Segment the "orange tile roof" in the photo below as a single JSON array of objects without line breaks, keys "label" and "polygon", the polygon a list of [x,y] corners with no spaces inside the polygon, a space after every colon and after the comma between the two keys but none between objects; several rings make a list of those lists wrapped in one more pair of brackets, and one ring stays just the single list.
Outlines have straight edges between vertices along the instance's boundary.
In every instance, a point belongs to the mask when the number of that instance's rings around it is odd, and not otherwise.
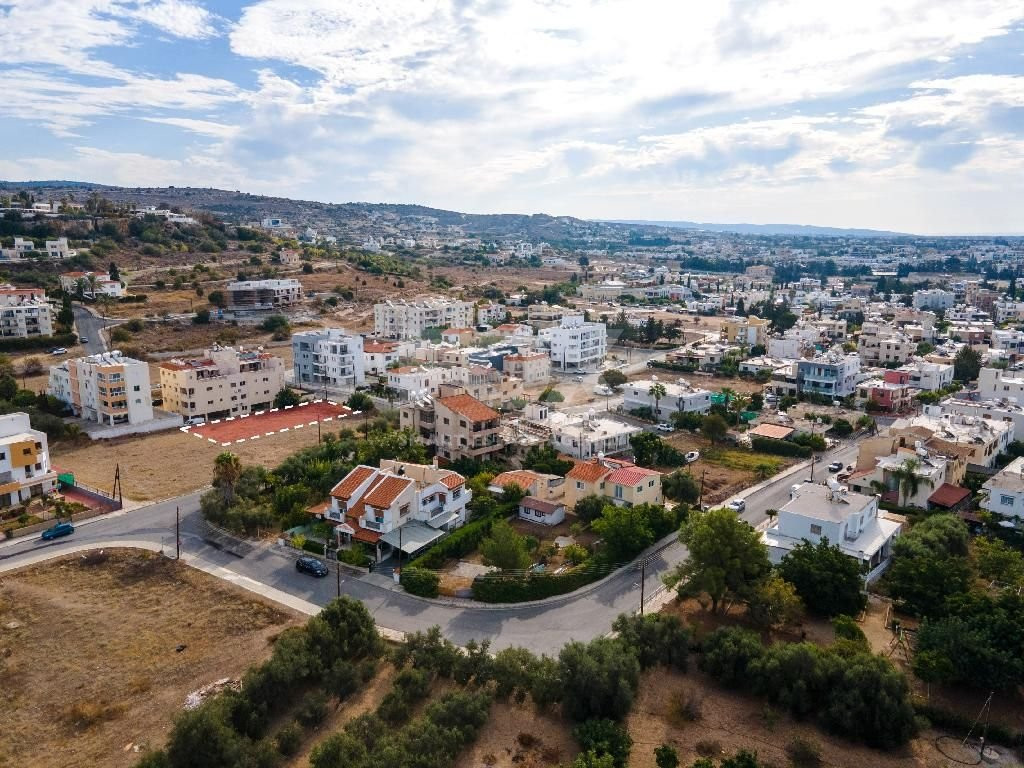
[{"label": "orange tile roof", "polygon": [[460,474],[453,472],[449,472],[449,473],[441,477],[440,482],[450,489],[454,489],[463,485],[466,479]]},{"label": "orange tile roof", "polygon": [[576,463],[572,469],[567,473],[566,477],[576,480],[580,480],[587,483],[595,483],[613,471],[596,461],[589,461],[585,462],[581,461]]},{"label": "orange tile roof", "polygon": [[762,424],[749,432],[750,435],[775,439],[784,439],[794,432],[794,428],[773,424]]},{"label": "orange tile roof", "polygon": [[440,398],[437,402],[454,412],[464,416],[474,422],[494,420],[499,418],[499,414],[494,410],[470,395],[466,394],[461,394]]},{"label": "orange tile roof", "polygon": [[353,538],[358,541],[371,544],[376,544],[381,537],[380,533],[363,528],[359,524],[359,520],[358,516],[347,516],[346,521],[353,530]]},{"label": "orange tile roof", "polygon": [[377,471],[371,467],[360,465],[351,470],[331,491],[330,495],[338,499],[348,500],[359,486],[368,478]]},{"label": "orange tile roof", "polygon": [[524,491],[529,491],[532,486],[540,476],[535,472],[528,470],[514,470],[503,472],[491,480],[490,485],[497,487],[505,488],[514,484]]},{"label": "orange tile roof", "polygon": [[364,504],[380,509],[388,508],[408,486],[415,482],[409,478],[387,475],[364,496]]},{"label": "orange tile roof", "polygon": [[607,482],[629,486],[638,484],[653,476],[661,476],[660,472],[636,466],[630,466],[628,467],[622,467],[612,472],[607,478]]},{"label": "orange tile roof", "polygon": [[369,353],[388,353],[394,351],[397,347],[397,345],[393,343],[383,342],[368,342],[364,342],[364,352]]},{"label": "orange tile roof", "polygon": [[309,508],[308,513],[313,516],[323,514],[332,506],[330,501],[325,501],[320,503]]}]

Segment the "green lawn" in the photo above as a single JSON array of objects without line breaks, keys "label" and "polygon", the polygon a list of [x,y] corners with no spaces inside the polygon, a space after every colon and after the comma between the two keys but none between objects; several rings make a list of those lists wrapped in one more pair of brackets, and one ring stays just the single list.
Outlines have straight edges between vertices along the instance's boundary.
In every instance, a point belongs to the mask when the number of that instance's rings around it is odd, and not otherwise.
[{"label": "green lawn", "polygon": [[756,453],[748,450],[721,448],[708,448],[702,455],[702,459],[708,463],[721,466],[725,468],[742,471],[758,472],[762,467],[764,476],[774,475],[779,472],[785,464],[785,460],[780,457]]}]

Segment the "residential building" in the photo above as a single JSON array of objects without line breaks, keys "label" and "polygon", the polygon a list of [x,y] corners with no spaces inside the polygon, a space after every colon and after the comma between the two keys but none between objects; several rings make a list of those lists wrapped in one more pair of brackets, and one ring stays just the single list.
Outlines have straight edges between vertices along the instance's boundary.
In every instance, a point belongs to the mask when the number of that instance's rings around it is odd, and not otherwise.
[{"label": "residential building", "polygon": [[741,317],[733,317],[725,318],[722,323],[720,333],[722,341],[748,348],[758,346],[763,348],[767,346],[769,320],[751,315],[745,318]]},{"label": "residential building", "polygon": [[667,353],[665,361],[681,365],[691,366],[701,371],[713,371],[719,367],[727,355],[731,352],[740,353],[740,348],[718,343],[701,343],[694,346],[677,349]]},{"label": "residential building", "polygon": [[828,485],[808,483],[800,486],[794,491],[790,500],[779,509],[776,519],[762,534],[773,562],[777,563],[804,540],[816,544],[826,538],[846,555],[857,560],[866,570],[866,581],[871,581],[883,572],[891,558],[893,541],[901,532],[904,521],[902,517],[879,510],[878,497],[852,492],[831,477]]},{"label": "residential building", "polygon": [[629,438],[643,430],[639,427],[609,418],[599,418],[591,411],[582,415],[572,415],[559,412],[551,413],[548,417],[548,424],[551,430],[550,441],[553,446],[563,453],[574,458],[586,459],[600,455],[608,456],[629,451],[631,448]]},{"label": "residential building", "polygon": [[50,368],[48,393],[67,404],[76,416],[105,425],[139,424],[153,419],[152,398],[148,363],[121,355],[117,350],[68,360]]},{"label": "residential building", "polygon": [[9,249],[0,248],[0,261],[19,261],[29,259],[42,259],[61,260],[77,255],[77,251],[69,247],[68,238],[62,237],[52,240],[46,240],[43,248],[37,249],[34,242],[31,238],[14,237],[14,247]]},{"label": "residential building", "polygon": [[296,386],[311,389],[330,387],[341,389],[352,389],[365,383],[364,339],[358,334],[351,333],[342,328],[327,328],[306,331],[293,334],[292,339],[294,378]]},{"label": "residential building", "polygon": [[355,541],[375,548],[378,559],[400,548],[405,555],[411,555],[465,522],[467,517],[467,504],[473,495],[462,475],[433,465],[422,465],[382,459],[379,468],[362,465],[355,467],[330,491],[330,505],[316,513],[333,526],[339,545],[346,546]]},{"label": "residential building", "polygon": [[1014,329],[1007,330],[993,329],[990,334],[990,359],[997,358],[1015,360],[1024,352],[1024,332]]},{"label": "residential building", "polygon": [[1024,404],[1024,376],[1022,372],[983,367],[979,372],[977,392],[980,399],[1005,399]]},{"label": "residential building", "polygon": [[439,395],[441,384],[452,382],[452,369],[443,367],[423,366],[400,366],[386,371],[387,386],[395,392],[400,402],[416,401],[426,397]]},{"label": "residential building", "polygon": [[297,279],[276,279],[231,281],[226,287],[228,298],[228,310],[233,312],[244,311],[263,311],[284,309],[299,303],[302,299],[302,287]]},{"label": "residential building", "polygon": [[809,360],[800,360],[797,364],[797,386],[799,392],[816,394],[838,399],[854,394],[860,371],[860,358],[856,353],[844,354],[832,350]]},{"label": "residential building", "polygon": [[476,323],[479,325],[495,326],[503,323],[506,319],[508,315],[508,311],[505,305],[497,303],[490,303],[477,306],[476,311]]},{"label": "residential building", "polygon": [[922,441],[924,446],[942,453],[944,444],[967,449],[968,463],[983,467],[993,467],[999,454],[1004,452],[1015,435],[1013,422],[989,420],[961,414],[944,412],[942,406],[933,406],[925,406],[921,415],[897,419],[890,427],[890,436],[904,438],[908,441]]},{"label": "residential building", "polygon": [[548,347],[552,368],[563,371],[593,371],[598,370],[606,355],[607,347],[607,330],[604,323],[586,322],[582,314],[571,314],[561,318],[559,325],[542,329],[538,334]]},{"label": "residential building", "polygon": [[1,285],[0,290],[0,338],[23,338],[33,336],[48,336],[53,334],[53,318],[51,308],[42,289],[21,289],[8,285]]},{"label": "residential building", "polygon": [[446,328],[441,333],[441,342],[462,347],[471,347],[477,338],[477,331],[473,328]]},{"label": "residential building", "polygon": [[912,340],[884,322],[875,320],[864,322],[858,340],[858,354],[863,363],[884,365],[891,364],[902,364],[908,361],[916,351],[916,345]]},{"label": "residential building", "polygon": [[518,504],[518,516],[521,520],[548,526],[558,525],[564,521],[566,509],[564,502],[547,500],[531,496],[524,496]]},{"label": "residential building", "polygon": [[504,446],[500,436],[500,415],[490,407],[468,394],[463,393],[438,397],[426,397],[417,402],[405,404],[400,408],[400,423],[402,428],[412,429],[424,443],[435,448],[436,455],[445,460],[467,458],[485,460],[501,452]]},{"label": "residential building", "polygon": [[558,305],[549,305],[545,303],[539,304],[532,304],[527,307],[527,322],[533,328],[538,330],[553,327],[559,325],[564,317],[568,315],[574,314],[574,311],[565,307]]},{"label": "residential building", "polygon": [[550,378],[551,362],[549,355],[540,352],[532,353],[521,353],[506,355],[503,359],[503,368],[506,373],[521,380],[524,386],[528,387],[547,383]]},{"label": "residential building", "polygon": [[420,339],[428,328],[444,329],[450,327],[465,328],[473,325],[475,316],[473,303],[465,301],[434,297],[424,297],[409,301],[388,301],[374,306],[374,319],[375,335],[391,339]]},{"label": "residential building", "polygon": [[272,407],[275,396],[285,387],[285,368],[283,359],[260,350],[245,350],[241,348],[215,346],[204,351],[203,358],[173,359],[160,364],[160,378],[164,409],[180,414],[186,419],[201,418],[208,420],[249,414]]},{"label": "residential building", "polygon": [[645,503],[660,504],[664,502],[661,486],[662,476],[659,472],[635,466],[631,462],[603,457],[597,457],[584,461],[578,461],[566,476],[565,503],[571,509],[580,499],[590,496],[601,497],[618,506],[632,506]]},{"label": "residential building", "polygon": [[565,478],[557,475],[540,473],[530,470],[520,469],[503,472],[493,478],[488,485],[488,489],[491,493],[500,494],[506,489],[514,485],[523,491],[526,495],[551,501],[563,499],[565,491]]},{"label": "residential building", "polygon": [[410,342],[368,340],[363,340],[364,376],[380,376],[385,374],[389,367],[405,359],[412,359],[415,354],[415,346]]},{"label": "residential building", "polygon": [[856,394],[858,405],[867,405],[869,410],[883,411],[889,413],[900,413],[904,411],[910,406],[912,394],[910,386],[910,373],[902,370],[887,370],[881,378],[869,379],[858,384]]},{"label": "residential building", "polygon": [[17,506],[35,497],[49,494],[56,489],[57,476],[50,464],[47,436],[44,432],[31,428],[29,414],[17,412],[0,416],[0,508]]},{"label": "residential building", "polygon": [[1012,423],[1014,427],[1014,437],[1024,436],[1024,403],[1014,402],[1014,398],[975,400],[960,399],[956,397],[949,397],[944,399],[939,403],[942,413],[956,414],[982,420]]},{"label": "residential building", "polygon": [[938,311],[944,311],[953,307],[956,302],[955,295],[953,292],[940,289],[928,289],[926,290],[915,290],[912,296],[913,307],[916,309],[926,309]]},{"label": "residential building", "polygon": [[[692,386],[684,378],[675,382],[652,379],[642,379],[628,382],[622,387],[623,397],[623,410],[630,411],[649,407],[658,421],[668,421],[675,412],[693,412],[704,413],[710,410],[712,404],[710,391]],[[651,393],[651,389],[659,384],[666,392],[657,400]]]},{"label": "residential building", "polygon": [[987,496],[980,504],[981,508],[998,516],[1009,520],[1019,525],[1024,519],[1024,457],[1018,457],[984,483],[981,488],[987,492]]},{"label": "residential building", "polygon": [[896,370],[909,373],[909,386],[915,389],[923,391],[937,391],[950,385],[953,380],[954,366],[949,364],[928,362],[924,360],[916,359]]},{"label": "residential building", "polygon": [[[916,447],[897,447],[893,454],[875,457],[875,467],[855,472],[848,478],[847,483],[850,489],[859,493],[872,494],[881,492],[882,500],[898,507],[910,507],[929,510],[931,496],[947,483],[948,459],[923,447],[919,441]],[[916,480],[910,482],[908,473],[912,473]]]},{"label": "residential building", "polygon": [[80,291],[84,297],[93,298],[100,296],[121,297],[125,295],[125,289],[123,283],[119,280],[112,280],[108,273],[85,271],[75,271],[62,274],[59,277],[61,287],[65,292],[74,294]]},{"label": "residential building", "polygon": [[[503,374],[500,370],[487,366],[472,365],[450,368],[450,381],[452,385],[462,389],[466,393],[492,407],[500,407],[513,400],[521,398],[523,393],[523,383],[520,379]],[[439,394],[444,395],[444,385]]]},{"label": "residential building", "polygon": [[788,335],[781,337],[773,337],[769,338],[767,346],[767,353],[771,358],[793,360],[801,357],[803,352],[809,345],[807,341],[797,336]]},{"label": "residential building", "polygon": [[1024,321],[1024,301],[999,301],[994,304],[994,315],[996,323],[1013,322],[1019,322]]}]

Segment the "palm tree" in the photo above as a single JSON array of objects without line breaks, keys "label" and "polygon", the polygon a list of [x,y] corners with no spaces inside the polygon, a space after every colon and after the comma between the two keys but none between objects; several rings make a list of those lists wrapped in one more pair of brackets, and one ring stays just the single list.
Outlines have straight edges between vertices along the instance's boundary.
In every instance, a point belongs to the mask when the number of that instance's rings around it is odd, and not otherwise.
[{"label": "palm tree", "polygon": [[656,382],[650,386],[648,392],[649,396],[653,397],[655,402],[655,414],[656,418],[660,418],[659,409],[660,399],[666,396],[667,390],[665,386],[660,382]]},{"label": "palm tree", "polygon": [[920,483],[920,478],[915,472],[920,466],[920,462],[916,459],[906,459],[900,468],[892,471],[892,475],[897,482],[898,497],[901,498],[901,506],[905,505],[910,499],[917,495]]},{"label": "palm tree", "polygon": [[222,452],[216,458],[214,464],[213,485],[222,489],[226,501],[230,502],[233,498],[236,484],[241,475],[242,467],[238,456],[229,452]]}]

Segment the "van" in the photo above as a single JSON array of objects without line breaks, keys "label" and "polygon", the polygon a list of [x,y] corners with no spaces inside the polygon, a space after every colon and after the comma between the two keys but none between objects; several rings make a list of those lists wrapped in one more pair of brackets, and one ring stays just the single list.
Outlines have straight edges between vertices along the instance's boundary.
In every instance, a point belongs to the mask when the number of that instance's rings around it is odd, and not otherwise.
[{"label": "van", "polygon": [[192,426],[197,426],[202,425],[206,423],[205,417],[192,417],[187,420],[185,424]]}]

